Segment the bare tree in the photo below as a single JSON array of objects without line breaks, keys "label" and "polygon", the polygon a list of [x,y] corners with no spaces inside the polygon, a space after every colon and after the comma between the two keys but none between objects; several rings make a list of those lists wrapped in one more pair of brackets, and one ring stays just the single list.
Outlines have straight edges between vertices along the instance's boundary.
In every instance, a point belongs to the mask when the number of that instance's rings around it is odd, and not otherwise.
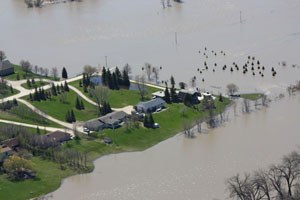
[{"label": "bare tree", "polygon": [[109,96],[109,89],[107,87],[101,86],[97,86],[93,89],[94,88],[90,88],[90,90],[89,90],[91,95],[95,98],[95,101],[97,104],[100,112],[101,104],[102,106],[104,102],[106,102]]},{"label": "bare tree", "polygon": [[145,63],[145,70],[148,80],[149,81],[150,81],[152,70],[152,65],[148,63]]},{"label": "bare tree", "polygon": [[55,78],[59,77],[58,76],[58,71],[57,67],[53,67],[51,70],[51,75]]},{"label": "bare tree", "polygon": [[27,72],[26,73],[26,74],[32,71],[32,66],[30,62],[29,61],[21,60],[20,65],[22,67],[23,71]]},{"label": "bare tree", "polygon": [[192,129],[192,122],[184,122],[182,123],[183,133],[189,138],[193,138],[194,136],[194,131]]},{"label": "bare tree", "polygon": [[152,70],[154,76],[157,84],[159,76],[159,71],[160,71],[158,67],[153,67]]},{"label": "bare tree", "polygon": [[6,57],[5,52],[0,50],[0,62],[1,62],[6,59]]},{"label": "bare tree", "polygon": [[39,67],[36,65],[35,64],[34,69],[35,74],[38,74]]},{"label": "bare tree", "polygon": [[193,89],[196,87],[196,77],[192,77],[190,81],[190,84]]},{"label": "bare tree", "polygon": [[83,72],[88,75],[90,76],[94,74],[96,71],[97,73],[97,68],[95,67],[93,67],[89,65],[85,65],[83,69]]},{"label": "bare tree", "polygon": [[203,121],[203,117],[201,116],[197,117],[196,117],[195,121],[197,125],[197,129],[198,133],[201,133],[202,129],[202,125],[201,127]]},{"label": "bare tree", "polygon": [[184,117],[186,112],[187,112],[187,108],[184,104],[180,109],[180,114],[181,112],[182,117]]},{"label": "bare tree", "polygon": [[47,78],[49,74],[49,69],[47,68],[45,68],[44,73]]},{"label": "bare tree", "polygon": [[262,105],[266,107],[267,107],[270,101],[267,97],[267,95],[262,95],[261,102],[262,100]]},{"label": "bare tree", "polygon": [[233,95],[234,93],[238,92],[239,89],[238,86],[234,85],[236,84],[230,83],[232,84],[228,84],[227,87],[227,91],[229,95]]},{"label": "bare tree", "polygon": [[126,71],[127,74],[131,74],[132,72],[131,66],[127,63],[126,63],[123,69],[125,71]]},{"label": "bare tree", "polygon": [[145,81],[145,76],[143,75],[144,76],[139,76],[139,75],[135,77],[136,84],[140,95],[141,96],[141,100],[144,101],[144,99],[147,93]]},{"label": "bare tree", "polygon": [[242,111],[246,113],[250,113],[250,101],[247,99],[243,99],[242,107]]}]

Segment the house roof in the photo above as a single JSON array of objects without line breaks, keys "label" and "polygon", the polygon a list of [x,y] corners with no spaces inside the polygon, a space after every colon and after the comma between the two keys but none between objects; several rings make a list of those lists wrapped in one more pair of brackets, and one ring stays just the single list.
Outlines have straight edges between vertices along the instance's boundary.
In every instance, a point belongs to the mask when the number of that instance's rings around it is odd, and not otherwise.
[{"label": "house roof", "polygon": [[5,145],[11,148],[13,148],[19,145],[19,142],[17,138],[13,138],[0,142],[1,145]]},{"label": "house roof", "polygon": [[7,60],[1,62],[0,60],[0,71],[3,70],[4,70],[14,67],[12,66],[11,66],[10,62]]},{"label": "house roof", "polygon": [[3,153],[8,152],[13,150],[11,148],[7,146],[8,147],[1,147],[1,153]]},{"label": "house roof", "polygon": [[140,102],[136,105],[137,107],[140,106],[146,108],[150,108],[160,104],[165,103],[165,102],[164,100],[160,98],[155,98],[157,99],[153,99],[149,101],[145,102]]},{"label": "house roof", "polygon": [[163,97],[161,98],[165,97],[165,92],[163,91],[158,91],[151,94],[154,96],[161,97]]},{"label": "house roof", "polygon": [[65,138],[69,138],[71,137],[70,134],[60,131],[54,131],[56,132],[49,133],[43,136],[51,140],[52,141],[59,141],[67,139]]},{"label": "house roof", "polygon": [[114,124],[119,122],[119,120],[120,120],[127,116],[127,114],[123,111],[115,111],[99,118],[100,121],[106,124]]},{"label": "house roof", "polygon": [[105,124],[99,120],[101,119],[93,119],[91,120],[90,120],[86,122],[85,123],[85,127],[88,127],[90,129],[97,129],[97,128],[102,126]]}]

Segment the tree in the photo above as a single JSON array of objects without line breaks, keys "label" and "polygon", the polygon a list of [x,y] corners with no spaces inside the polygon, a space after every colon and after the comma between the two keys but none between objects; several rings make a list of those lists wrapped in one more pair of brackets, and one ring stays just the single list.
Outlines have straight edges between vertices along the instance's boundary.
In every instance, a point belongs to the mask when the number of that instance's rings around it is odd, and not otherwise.
[{"label": "tree", "polygon": [[71,118],[72,122],[76,122],[76,120],[75,115],[73,110],[71,110]]},{"label": "tree", "polygon": [[106,86],[107,84],[107,76],[106,69],[107,68],[103,67],[102,72],[102,84]]},{"label": "tree", "polygon": [[29,61],[21,60],[20,65],[22,69],[26,74],[27,75],[30,71],[31,73],[32,67],[32,66]]},{"label": "tree", "polygon": [[131,66],[127,63],[126,63],[123,69],[123,72],[124,70],[127,74],[131,74],[132,72]]},{"label": "tree", "polygon": [[81,103],[78,96],[76,98],[75,106],[77,110],[81,110]]},{"label": "tree", "polygon": [[83,71],[83,73],[87,74],[88,76],[92,76],[96,71],[97,73],[97,71],[96,67],[93,67],[89,65],[85,65]]},{"label": "tree", "polygon": [[58,69],[55,67],[54,66],[51,70],[51,75],[56,79],[58,76]]},{"label": "tree", "polygon": [[232,83],[227,85],[227,90],[228,94],[232,96],[234,93],[238,92],[239,89],[237,85],[236,87],[236,85]]},{"label": "tree", "polygon": [[130,82],[129,78],[128,71],[124,69],[122,75],[123,82],[122,80],[123,84],[123,86],[128,87],[129,88],[130,86]]},{"label": "tree", "polygon": [[148,63],[145,63],[145,69],[144,67],[148,80],[149,82],[150,80],[150,79],[152,71],[152,65]]},{"label": "tree", "polygon": [[62,72],[62,78],[68,79],[68,76],[67,71],[65,67],[63,67]]},{"label": "tree", "polygon": [[64,87],[64,91],[69,92],[69,89],[67,81],[65,81],[64,85],[63,89]]},{"label": "tree", "polygon": [[172,88],[175,88],[175,80],[173,76],[171,76],[170,80]]},{"label": "tree", "polygon": [[51,88],[51,93],[53,96],[57,96],[57,93],[56,88],[54,84],[55,83],[52,83]]},{"label": "tree", "polygon": [[186,87],[186,83],[183,82],[179,82],[179,88],[181,89],[185,89]]},{"label": "tree", "polygon": [[1,62],[5,60],[6,58],[5,52],[0,50],[0,60]]},{"label": "tree", "polygon": [[159,73],[159,68],[155,67],[153,67],[152,70],[152,72],[155,78],[156,82],[157,83],[158,83]]},{"label": "tree", "polygon": [[183,103],[184,101],[184,105],[188,106],[189,107],[193,106],[193,98],[191,94],[187,93],[184,95]]},{"label": "tree", "polygon": [[30,161],[25,159],[18,156],[13,155],[4,161],[3,168],[8,175],[12,178],[16,180],[21,180],[25,178],[25,174],[26,174],[32,170],[32,165],[34,164]]},{"label": "tree", "polygon": [[101,86],[97,86],[93,89],[90,89],[90,94],[91,94],[93,98],[94,97],[96,104],[97,102],[99,113],[101,109],[101,104],[102,106],[104,102],[106,102],[109,96],[109,89],[107,87]]},{"label": "tree", "polygon": [[34,69],[35,74],[38,74],[39,67],[36,65],[35,64]]},{"label": "tree", "polygon": [[144,126],[144,127],[148,128],[149,126],[149,122],[148,115],[145,115],[143,124]]},{"label": "tree", "polygon": [[145,81],[145,76],[141,76],[137,75],[135,79],[138,90],[141,97],[141,100],[144,101],[144,99],[147,93]]},{"label": "tree", "polygon": [[169,90],[167,86],[164,92],[165,94],[165,99],[166,103],[170,104],[171,102],[171,100]]},{"label": "tree", "polygon": [[83,109],[84,111],[85,107],[83,101],[81,100],[80,106],[82,111]]},{"label": "tree", "polygon": [[154,127],[155,122],[151,113],[150,112],[149,121],[149,127],[152,128]]}]

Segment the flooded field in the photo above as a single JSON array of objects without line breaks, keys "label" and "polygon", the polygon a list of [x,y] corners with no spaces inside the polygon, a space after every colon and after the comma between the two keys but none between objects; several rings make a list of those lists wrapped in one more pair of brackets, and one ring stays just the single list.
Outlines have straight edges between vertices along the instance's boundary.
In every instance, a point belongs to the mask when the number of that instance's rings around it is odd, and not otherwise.
[{"label": "flooded field", "polygon": [[[145,62],[162,67],[159,80],[165,80],[174,75],[176,82],[183,81],[187,83],[196,75],[197,87],[214,92],[224,92],[227,84],[232,82],[239,86],[241,92],[266,92],[272,99],[280,93],[284,93],[287,86],[300,79],[300,0],[294,0],[200,0],[187,0],[180,4],[172,3],[171,7],[163,9],[160,0],[92,0],[52,5],[48,5],[41,9],[28,9],[22,0],[2,0],[0,4],[0,24],[2,28],[0,34],[0,48],[5,51],[11,61],[17,63],[22,59],[29,59],[32,63],[45,67],[66,67],[70,75],[81,73],[83,65],[88,64],[99,67],[105,65],[106,55],[109,67],[122,66],[126,63],[131,64],[134,75],[143,73],[141,69]],[[95,169],[93,173],[71,177],[65,180],[60,188],[53,193],[53,199],[72,199],[131,200],[138,199],[165,200],[198,199],[203,200],[226,199],[224,179],[238,172],[244,172],[266,167],[271,163],[277,163],[283,155],[297,148],[300,143],[299,125],[300,101],[299,96],[287,97],[273,102],[269,108],[256,111],[246,115],[239,113],[235,117],[233,107],[229,112],[229,121],[217,129],[207,130],[207,134],[200,134],[194,139],[188,139],[180,134],[145,151],[105,156],[95,161]],[[261,66],[265,66],[264,77],[259,75],[259,71],[255,65],[255,76],[251,73],[243,74],[241,68],[246,63],[248,55],[255,57],[255,63],[259,60]],[[240,70],[229,70],[234,62],[240,66]],[[273,66],[278,74],[273,78],[271,71]],[[209,68],[203,71],[205,61]],[[286,66],[278,65],[285,60]],[[227,69],[223,71],[222,68],[226,63]],[[221,51],[227,54],[222,56]]]}]

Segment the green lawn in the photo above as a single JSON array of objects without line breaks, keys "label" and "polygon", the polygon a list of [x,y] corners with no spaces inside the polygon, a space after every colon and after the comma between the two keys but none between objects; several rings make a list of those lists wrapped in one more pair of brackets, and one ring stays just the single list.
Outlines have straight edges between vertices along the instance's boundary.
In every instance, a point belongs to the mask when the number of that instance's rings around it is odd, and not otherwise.
[{"label": "green lawn", "polygon": [[30,199],[50,192],[56,189],[60,186],[62,179],[68,176],[72,175],[76,173],[72,170],[68,169],[64,170],[61,170],[59,164],[54,163],[37,157],[32,157],[32,161],[34,164],[34,169],[37,173],[37,177],[33,180],[17,181],[12,181],[8,178],[6,174],[0,174],[0,199],[11,200],[19,200]]},{"label": "green lawn", "polygon": [[10,110],[4,111],[0,110],[0,119],[1,119],[18,122],[23,123],[32,124],[36,125],[41,126],[53,127],[62,128],[62,126],[51,121],[39,115],[33,111],[25,105],[24,105],[20,103],[19,104],[18,106],[13,108]]},{"label": "green lawn", "polygon": [[[135,105],[142,100],[138,92],[138,91],[133,90],[121,89],[119,90],[110,90],[108,101],[113,108],[121,108],[130,105]],[[146,101],[151,99],[152,97],[152,93],[161,90],[156,88],[150,87],[147,86],[147,94],[145,100]],[[69,83],[69,84],[75,87],[88,97],[94,100],[94,98],[89,96],[89,94],[88,93],[84,93],[84,89],[83,87],[79,87],[79,81],[80,80]]]},{"label": "green lawn", "polygon": [[257,94],[253,93],[255,94],[247,94],[241,95],[241,97],[249,100],[253,100],[253,101],[258,99],[261,98],[262,94],[256,93]]},{"label": "green lawn", "polygon": [[59,80],[59,78],[49,77],[42,76],[35,74],[31,72],[27,73],[22,70],[21,66],[12,64],[14,67],[14,69],[15,73],[4,77],[6,79],[16,81],[17,79],[17,74],[19,74],[20,81],[21,80],[29,78],[44,78],[52,80]]},{"label": "green lawn", "polygon": [[28,96],[24,97],[23,98],[40,110],[57,119],[63,121],[65,121],[65,117],[66,113],[72,109],[73,109],[75,116],[77,121],[86,121],[98,117],[98,108],[82,99],[85,107],[85,110],[77,110],[75,107],[75,103],[77,95],[76,93],[71,90],[69,91],[71,92],[67,92],[67,97],[65,101],[65,103],[61,103],[60,100],[60,95],[56,96],[52,96],[52,100],[42,101],[31,101],[27,100]]},{"label": "green lawn", "polygon": [[[27,89],[32,89],[41,87],[49,84],[49,83],[41,81],[35,81],[35,84],[31,84],[31,87],[28,87],[27,83],[23,83],[21,86]],[[31,78],[30,81],[31,83]]]},{"label": "green lawn", "polygon": [[20,91],[15,89],[13,89],[13,94],[10,89],[11,88],[6,88],[8,89],[1,89],[0,95],[0,99],[5,98],[10,96],[15,95],[19,93],[20,93]]}]

